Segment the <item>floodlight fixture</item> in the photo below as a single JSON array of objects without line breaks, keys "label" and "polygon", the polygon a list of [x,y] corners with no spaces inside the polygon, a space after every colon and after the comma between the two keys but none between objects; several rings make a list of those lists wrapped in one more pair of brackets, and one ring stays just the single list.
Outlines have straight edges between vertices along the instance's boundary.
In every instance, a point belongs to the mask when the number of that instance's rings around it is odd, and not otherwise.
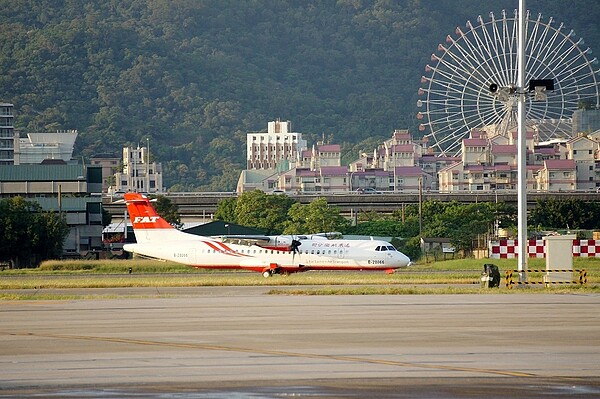
[{"label": "floodlight fixture", "polygon": [[534,91],[534,96],[533,101],[547,101],[548,97],[546,92],[554,90],[554,83],[552,79],[533,79],[529,81],[529,92]]}]

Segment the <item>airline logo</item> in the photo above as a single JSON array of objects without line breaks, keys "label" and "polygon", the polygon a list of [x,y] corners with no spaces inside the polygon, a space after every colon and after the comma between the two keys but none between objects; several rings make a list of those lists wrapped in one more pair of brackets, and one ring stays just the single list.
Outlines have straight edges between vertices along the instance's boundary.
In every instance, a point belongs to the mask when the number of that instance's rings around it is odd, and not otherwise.
[{"label": "airline logo", "polygon": [[145,224],[149,223],[151,224],[156,222],[156,221],[161,218],[158,216],[138,216],[134,218],[134,224]]}]

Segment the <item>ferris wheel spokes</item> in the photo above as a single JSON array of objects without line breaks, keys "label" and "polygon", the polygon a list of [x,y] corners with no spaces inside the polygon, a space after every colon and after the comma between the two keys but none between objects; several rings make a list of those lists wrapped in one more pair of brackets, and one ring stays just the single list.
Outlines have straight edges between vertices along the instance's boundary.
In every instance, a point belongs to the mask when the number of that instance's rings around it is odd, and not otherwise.
[{"label": "ferris wheel spokes", "polygon": [[[496,18],[492,12],[488,21],[479,16],[476,23],[466,22],[466,29],[457,28],[455,37],[447,36],[445,45],[438,45],[438,54],[433,54],[431,58],[434,63],[426,66],[426,73],[421,80],[423,87],[419,89],[419,111],[416,116],[421,122],[419,130],[430,130],[424,134],[441,153],[448,154],[460,149],[462,141],[472,130],[495,124],[497,131],[506,132],[515,121],[515,91],[518,74],[516,56],[518,29],[517,16],[510,17],[502,10],[501,18]],[[596,58],[591,58],[591,49],[581,47],[584,42],[562,24],[555,26],[551,17],[545,24],[540,13],[534,20],[528,12],[526,25],[527,35],[526,79],[553,79],[555,91],[543,93],[547,101],[536,102],[533,93],[527,97],[527,120],[535,120],[536,129],[540,129],[540,136],[546,137],[567,132],[564,127],[582,101],[600,103],[598,89]],[[493,83],[497,89],[492,92],[489,87]]]}]

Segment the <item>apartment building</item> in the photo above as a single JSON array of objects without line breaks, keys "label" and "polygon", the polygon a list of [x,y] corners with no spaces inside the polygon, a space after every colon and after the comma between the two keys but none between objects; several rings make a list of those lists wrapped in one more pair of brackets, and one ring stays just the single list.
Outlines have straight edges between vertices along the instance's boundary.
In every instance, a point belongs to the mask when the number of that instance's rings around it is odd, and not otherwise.
[{"label": "apartment building", "polygon": [[553,159],[545,160],[541,168],[537,170],[537,174],[536,178],[537,182],[537,189],[541,191],[571,191],[576,189],[576,161],[569,159],[563,159],[559,160]]},{"label": "apartment building", "polygon": [[306,140],[302,140],[302,133],[291,132],[291,122],[278,120],[269,122],[267,132],[255,132],[247,134],[247,170],[266,169],[277,170],[278,164],[285,163],[291,167],[293,166],[299,154],[306,149]]},{"label": "apartment building", "polygon": [[[420,190],[438,190],[443,192],[472,191],[516,190],[518,183],[518,128],[513,128],[503,135],[497,134],[492,130],[475,129],[461,142],[461,157],[441,157],[428,148],[425,140],[413,140],[408,130],[395,130],[390,137],[371,152],[365,151],[346,167],[339,164],[341,149],[338,145],[318,143],[309,150],[300,151],[295,165],[286,170],[274,170],[268,175],[268,189],[277,188],[292,192],[312,192],[353,191],[366,188],[390,192],[414,192]],[[526,131],[526,185],[528,190],[594,190],[600,186],[600,131],[580,135],[576,137],[539,142],[536,128],[528,127]],[[262,184],[255,184],[254,188],[260,188]],[[250,189],[251,185],[245,184],[246,189]]]},{"label": "apartment building", "polygon": [[122,154],[123,170],[114,174],[114,185],[109,188],[109,194],[133,191],[151,193],[163,193],[163,181],[162,164],[150,160],[149,146],[141,147],[139,145],[136,147],[124,147]]},{"label": "apartment building", "polygon": [[582,134],[569,140],[566,144],[567,154],[568,159],[574,161],[575,165],[574,175],[575,179],[573,189],[582,190],[595,190],[597,186],[596,181],[596,165],[599,149],[599,143],[596,141]]},{"label": "apartment building", "polygon": [[14,164],[14,146],[15,138],[13,104],[10,103],[0,102],[0,165],[10,165]]}]

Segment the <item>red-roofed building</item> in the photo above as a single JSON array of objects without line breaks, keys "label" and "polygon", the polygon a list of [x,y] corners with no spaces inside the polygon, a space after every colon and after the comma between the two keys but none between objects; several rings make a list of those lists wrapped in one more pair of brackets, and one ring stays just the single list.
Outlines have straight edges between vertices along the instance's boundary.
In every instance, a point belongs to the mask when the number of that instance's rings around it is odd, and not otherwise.
[{"label": "red-roofed building", "polygon": [[392,135],[392,143],[401,145],[404,144],[412,144],[413,141],[410,133],[408,129],[395,129]]},{"label": "red-roofed building", "polygon": [[321,144],[314,147],[313,151],[316,155],[315,159],[314,157],[313,170],[321,167],[326,167],[333,166],[337,167],[341,166],[341,149],[340,145],[336,144]]},{"label": "red-roofed building", "polygon": [[487,139],[488,135],[486,131],[482,130],[473,129],[470,133],[470,138],[475,139]]},{"label": "red-roofed building", "polygon": [[421,144],[414,142],[408,130],[400,130],[396,129],[393,133],[391,138],[383,142],[375,152],[375,157],[373,167],[383,169],[389,171],[393,171],[395,167],[404,166],[416,166],[424,151]]},{"label": "red-roofed building", "polygon": [[463,188],[464,167],[462,162],[458,161],[441,169],[438,174],[438,178],[439,190],[443,192],[450,192],[462,190]]},{"label": "red-roofed building", "polygon": [[533,163],[536,164],[542,165],[544,160],[551,159],[567,159],[567,152],[565,143],[549,143],[544,143],[535,147],[533,157]]},{"label": "red-roofed building", "polygon": [[[427,146],[427,139],[413,140],[408,130],[395,130],[390,137],[373,150],[367,149],[347,167],[341,165],[341,145],[317,143],[310,149],[298,150],[296,160],[289,163],[289,170],[280,168],[281,162],[277,163],[274,175],[265,175],[266,182],[254,184],[258,188],[268,186],[294,192],[334,192],[353,191],[357,189],[372,188],[378,191],[415,192],[421,188],[425,190],[456,191],[474,191],[517,190],[518,151],[517,146],[518,132],[516,128],[501,134],[497,132],[498,126],[474,130],[461,142],[462,153],[460,157],[440,157]],[[591,190],[600,185],[600,146],[595,136],[587,137],[583,134],[572,139],[555,139],[541,143],[537,143],[538,133],[534,128],[527,127],[527,190]]]},{"label": "red-roofed building", "polygon": [[348,168],[343,166],[324,166],[320,168],[320,172],[321,192],[342,192],[348,190]]},{"label": "red-roofed building", "polygon": [[[532,130],[528,127],[526,131],[526,146],[528,150],[532,150],[535,146],[538,141],[538,136],[536,132]],[[508,131],[509,144],[518,145],[518,128],[516,127]]]},{"label": "red-roofed building", "polygon": [[426,173],[418,166],[399,166],[394,169],[394,174],[393,178],[396,185],[390,184],[390,190],[400,192],[418,192],[420,187],[425,190],[430,190],[434,180],[432,175]]},{"label": "red-roofed building", "polygon": [[349,181],[349,190],[354,191],[358,189],[372,188],[378,191],[388,191],[390,187],[390,179],[393,179],[393,176],[390,176],[390,172],[380,169],[371,168],[363,171],[350,172]]},{"label": "red-roofed building", "polygon": [[294,168],[279,175],[278,187],[288,192],[298,193],[299,192],[313,193],[328,192],[344,192],[349,190],[348,177],[348,168],[340,166],[326,166],[315,170],[304,168]]},{"label": "red-roofed building", "polygon": [[595,190],[597,186],[596,179],[596,158],[599,151],[599,144],[594,140],[584,135],[580,135],[566,142],[567,154],[568,159],[574,160],[576,165],[576,189],[581,190]]},{"label": "red-roofed building", "polygon": [[315,170],[323,166],[341,166],[341,147],[337,144],[322,144],[313,145],[312,150],[306,150],[302,152],[302,157],[299,162],[299,167]]},{"label": "red-roofed building", "polygon": [[[517,165],[465,165],[461,162],[457,162],[441,170],[438,175],[439,181],[439,190],[443,192],[452,192],[464,190],[473,191],[515,190],[517,186]],[[527,190],[534,190],[536,185],[535,173],[541,167],[537,165],[532,165],[527,167]]]},{"label": "red-roofed building", "polygon": [[489,142],[487,139],[473,138],[463,139],[461,148],[462,150],[462,161],[465,165],[474,164],[484,164],[490,162],[489,146]]},{"label": "red-roofed building", "polygon": [[518,164],[517,157],[517,153],[518,153],[516,145],[504,145],[492,144],[491,149],[491,160],[490,158],[492,164],[499,164],[516,165]]},{"label": "red-roofed building", "polygon": [[363,171],[369,168],[370,168],[373,163],[373,157],[372,153],[370,154],[364,153],[360,153],[360,158],[354,161],[350,162],[349,167],[350,172],[359,171]]},{"label": "red-roofed building", "polygon": [[543,167],[539,169],[536,176],[538,189],[544,191],[570,191],[576,189],[576,163],[573,159],[563,160],[549,160],[544,161]]}]

